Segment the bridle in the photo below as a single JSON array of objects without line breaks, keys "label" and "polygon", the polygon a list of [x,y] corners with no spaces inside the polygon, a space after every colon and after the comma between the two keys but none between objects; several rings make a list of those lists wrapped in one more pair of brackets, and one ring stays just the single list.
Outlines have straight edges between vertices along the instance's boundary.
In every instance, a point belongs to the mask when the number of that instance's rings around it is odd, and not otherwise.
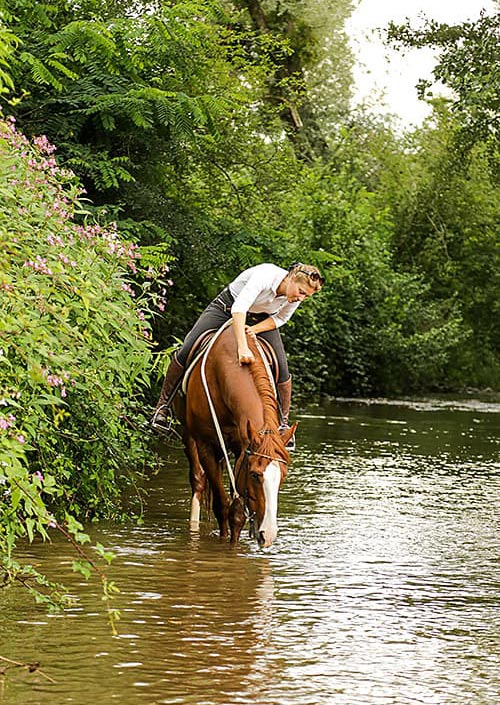
[{"label": "bridle", "polygon": [[[251,441],[245,451],[247,458],[253,455],[269,459],[272,461],[280,462],[288,466],[288,462],[280,458],[276,457],[256,451],[251,450]],[[274,433],[273,429],[261,429],[258,433],[260,436],[269,435]]]},{"label": "bridle", "polygon": [[[244,460],[239,467],[236,482],[237,482],[241,474],[244,470],[248,470],[248,461],[251,456],[256,456],[280,463],[287,466],[288,462],[283,459],[253,450],[251,442],[250,442],[244,452]],[[256,531],[255,524],[256,512],[250,512],[248,505],[248,490],[245,486],[243,497],[244,512],[249,522],[249,532],[250,538],[256,538]],[[257,433],[262,436],[274,433],[272,429],[262,429]]]},{"label": "bridle", "polygon": [[252,455],[261,457],[284,464],[284,465],[288,465],[288,462],[283,459],[266,454],[255,451],[252,451],[250,445],[249,446],[245,451],[245,455],[248,457]]}]

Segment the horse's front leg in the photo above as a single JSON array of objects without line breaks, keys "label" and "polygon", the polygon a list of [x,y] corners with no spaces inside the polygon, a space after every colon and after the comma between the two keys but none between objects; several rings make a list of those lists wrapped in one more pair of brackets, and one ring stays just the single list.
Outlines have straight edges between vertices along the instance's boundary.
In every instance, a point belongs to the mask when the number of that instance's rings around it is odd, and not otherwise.
[{"label": "horse's front leg", "polygon": [[192,493],[190,517],[190,529],[197,532],[199,529],[201,502],[205,491],[207,487],[207,477],[200,460],[196,443],[191,436],[186,435],[184,438],[185,450],[189,462],[190,470],[189,476]]},{"label": "horse's front leg", "polygon": [[212,494],[212,505],[213,511],[218,523],[221,538],[226,538],[229,534],[228,516],[229,512],[229,501],[223,483],[221,465],[216,459],[214,449],[210,446],[203,444],[197,444],[198,452],[201,463],[208,477]]},{"label": "horse's front leg", "polygon": [[246,520],[245,510],[243,500],[239,497],[235,497],[232,502],[229,511],[229,522],[231,534],[231,543],[236,544],[239,540],[241,532]]}]

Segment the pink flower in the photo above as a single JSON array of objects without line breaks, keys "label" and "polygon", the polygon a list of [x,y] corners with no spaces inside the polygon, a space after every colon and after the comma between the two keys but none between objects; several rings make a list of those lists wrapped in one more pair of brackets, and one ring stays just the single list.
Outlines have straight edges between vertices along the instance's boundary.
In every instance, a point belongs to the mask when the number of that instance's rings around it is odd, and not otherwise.
[{"label": "pink flower", "polygon": [[25,437],[21,434],[20,434],[16,436],[16,440],[21,444],[24,444],[25,442]]},{"label": "pink flower", "polygon": [[130,294],[131,297],[135,297],[135,293],[131,286],[125,282],[122,282],[121,285],[122,290],[123,290]]},{"label": "pink flower", "polygon": [[40,152],[47,154],[52,154],[56,149],[56,147],[50,143],[45,135],[41,135],[33,138],[33,142],[38,148]]},{"label": "pink flower", "polygon": [[25,267],[32,268],[34,271],[51,276],[54,274],[48,265],[47,260],[39,255],[38,254],[33,262],[33,260],[29,261],[25,261],[23,265]]},{"label": "pink flower", "polygon": [[48,385],[52,387],[59,387],[61,391],[61,397],[67,397],[67,392],[65,384],[68,382],[73,386],[75,386],[75,380],[70,379],[70,375],[68,371],[63,371],[60,376],[50,373],[49,369],[43,369],[43,375]]},{"label": "pink flower", "polygon": [[16,417],[11,414],[6,418],[7,417],[0,417],[0,429],[5,430],[9,428],[13,427],[16,421]]}]

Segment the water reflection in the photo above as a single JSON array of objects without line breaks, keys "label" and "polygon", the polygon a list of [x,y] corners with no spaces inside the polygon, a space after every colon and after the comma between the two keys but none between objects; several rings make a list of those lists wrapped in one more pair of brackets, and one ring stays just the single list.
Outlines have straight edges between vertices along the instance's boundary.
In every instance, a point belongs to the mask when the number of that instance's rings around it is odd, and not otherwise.
[{"label": "water reflection", "polygon": [[0,701],[13,705],[120,701],[121,705],[192,703],[203,705],[418,705],[493,705],[500,691],[498,635],[500,631],[498,543],[500,488],[497,427],[500,408],[444,408],[436,402],[426,405],[366,403],[349,401],[304,409],[300,429],[300,447],[280,497],[280,532],[277,543],[265,553],[245,539],[236,550],[217,539],[216,525],[203,522],[199,535],[188,532],[189,497],[183,455],[173,455],[157,477],[152,478],[144,526],[99,526],[94,537],[117,552],[112,575],[123,591],[118,600],[123,611],[119,637],[110,636],[97,590],[76,580],[69,570],[72,557],[65,544],[31,547],[26,554],[66,579],[80,599],[78,605],[65,616],[48,617],[17,590],[0,595],[0,654],[19,660],[41,659],[44,670],[58,682],[51,684],[25,676],[5,681]]}]

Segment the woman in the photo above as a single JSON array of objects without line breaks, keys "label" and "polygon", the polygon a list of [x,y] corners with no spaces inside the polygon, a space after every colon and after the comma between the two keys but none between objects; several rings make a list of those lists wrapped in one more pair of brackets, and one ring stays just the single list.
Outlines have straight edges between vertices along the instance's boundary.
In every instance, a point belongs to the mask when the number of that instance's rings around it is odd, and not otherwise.
[{"label": "woman", "polygon": [[[255,360],[247,341],[247,335],[257,335],[267,340],[275,351],[279,366],[278,391],[282,413],[282,430],[287,429],[291,400],[291,378],[279,327],[288,321],[302,301],[321,289],[325,281],[316,267],[296,262],[286,270],[273,264],[264,263],[245,270],[235,279],[210,303],[186,337],[181,347],[173,357],[168,369],[152,421],[153,427],[159,430],[168,430],[170,426],[170,406],[180,383],[190,351],[197,339],[206,331],[219,328],[231,317],[237,344],[238,361],[240,365],[250,364]],[[287,446],[293,450],[293,442]]]}]

